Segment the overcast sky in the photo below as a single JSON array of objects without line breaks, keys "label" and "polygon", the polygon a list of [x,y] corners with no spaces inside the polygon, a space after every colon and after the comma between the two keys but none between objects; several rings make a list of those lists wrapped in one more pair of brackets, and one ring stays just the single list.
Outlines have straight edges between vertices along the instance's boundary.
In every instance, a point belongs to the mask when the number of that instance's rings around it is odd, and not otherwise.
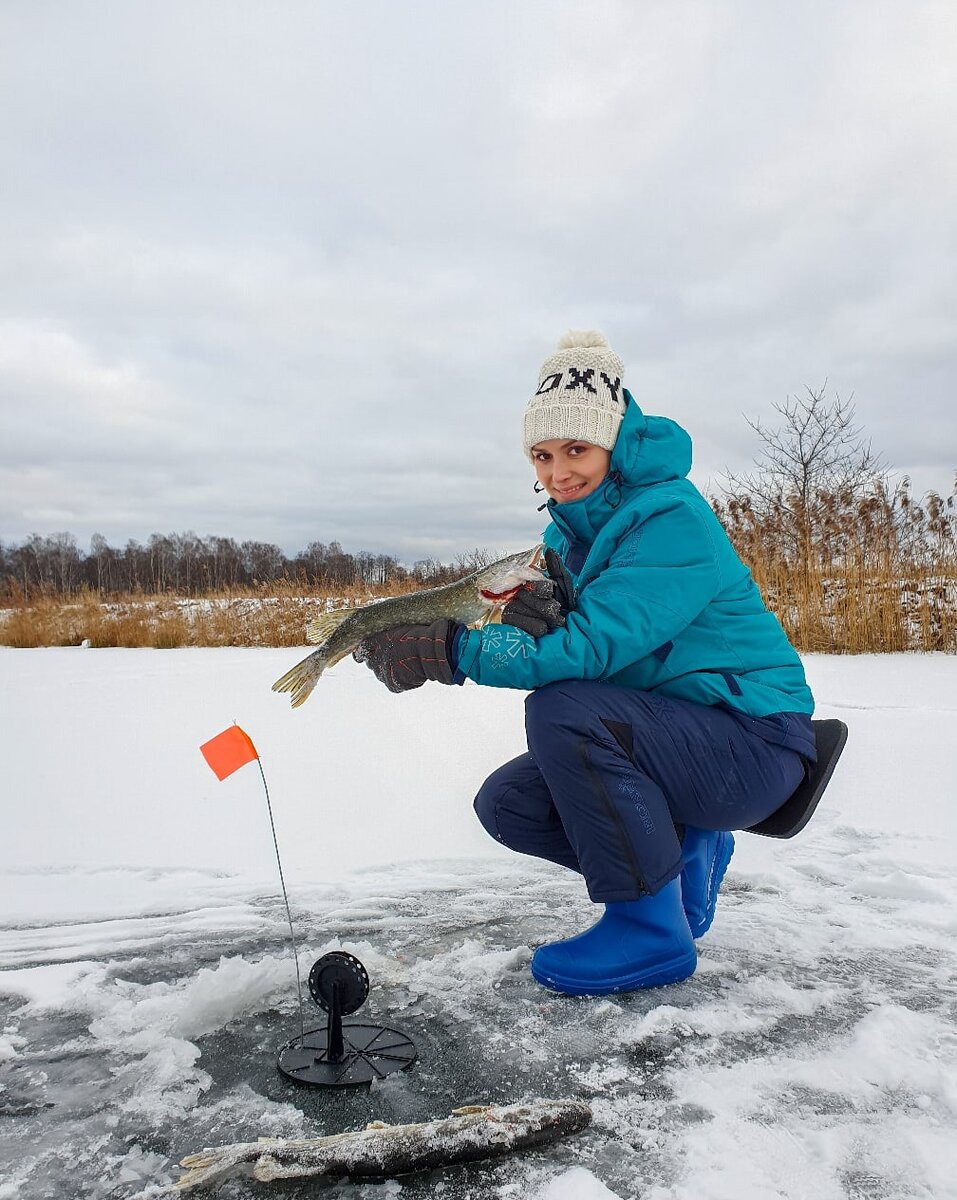
[{"label": "overcast sky", "polygon": [[771,4],[756,0],[499,3],[242,0],[215,3],[1,0],[0,14],[0,540],[69,529],[85,544],[96,530],[114,544],[175,529],[276,541],[289,551],[317,540],[413,558],[532,544],[542,525],[518,431],[541,362],[566,328],[602,328],[626,363],[626,382],[645,411],[674,417],[693,434],[696,484],[714,488],[726,470],[747,468],[758,444],[746,421],[809,385],[851,396],[876,449],[920,486],[949,490],[957,459],[957,9],[952,1]]}]

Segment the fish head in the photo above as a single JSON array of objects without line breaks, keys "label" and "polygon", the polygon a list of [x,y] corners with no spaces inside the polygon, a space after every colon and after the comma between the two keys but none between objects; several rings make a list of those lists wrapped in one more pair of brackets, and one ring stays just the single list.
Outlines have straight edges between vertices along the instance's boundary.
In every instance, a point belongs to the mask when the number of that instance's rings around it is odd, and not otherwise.
[{"label": "fish head", "polygon": [[543,546],[539,544],[530,550],[502,558],[476,574],[475,583],[481,601],[490,608],[505,606],[526,584],[540,581],[546,577],[538,564],[542,561]]}]

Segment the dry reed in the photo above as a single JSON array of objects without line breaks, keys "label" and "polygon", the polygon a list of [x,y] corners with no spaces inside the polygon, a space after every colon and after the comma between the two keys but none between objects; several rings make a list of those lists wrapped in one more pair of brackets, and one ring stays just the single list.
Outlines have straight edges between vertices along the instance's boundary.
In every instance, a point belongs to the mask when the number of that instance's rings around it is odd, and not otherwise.
[{"label": "dry reed", "polygon": [[334,595],[320,590],[307,592],[283,582],[267,589],[235,589],[200,598],[133,594],[102,599],[90,590],[70,599],[52,595],[11,602],[0,614],[0,645],[21,648],[54,646],[132,647],[167,649],[180,647],[255,646],[304,646],[306,622],[320,611],[369,603],[373,599],[417,589],[413,580],[390,589],[359,587],[338,588]]},{"label": "dry reed", "polygon": [[[798,650],[832,653],[957,650],[957,493],[945,499],[931,492],[919,504],[909,495],[906,480],[891,492],[879,478],[866,494],[819,492],[803,509],[789,496],[774,497],[762,510],[749,496],[727,496],[713,505],[768,603]],[[17,647],[89,645],[170,648],[185,646],[303,646],[305,624],[319,610],[367,603],[376,598],[415,591],[423,585],[409,577],[399,584],[311,589],[289,581],[215,593],[202,598],[136,594],[103,598],[91,590],[69,599],[50,594],[28,600],[16,595],[0,613],[0,644]]]},{"label": "dry reed", "polygon": [[[235,646],[304,646],[306,622],[319,611],[364,603],[395,591],[354,589],[350,595],[303,595],[290,589],[272,589],[271,594],[225,593],[200,599],[193,598],[125,596],[102,601],[92,592],[68,602],[53,596],[15,605],[0,613],[0,645],[15,647],[70,646],[161,648]],[[757,560],[749,564],[757,584],[794,645],[800,650],[830,653],[917,651],[957,652],[957,565],[932,564],[897,576],[886,566],[815,564],[798,570],[784,560]]]},{"label": "dry reed", "polygon": [[792,494],[727,496],[713,504],[743,560],[747,563],[770,608],[777,614],[793,644],[800,650],[839,653],[911,651],[957,652],[957,490],[945,499],[932,491],[918,503],[910,494],[906,478],[891,490],[883,476],[874,476],[866,490],[818,491],[806,499]]}]

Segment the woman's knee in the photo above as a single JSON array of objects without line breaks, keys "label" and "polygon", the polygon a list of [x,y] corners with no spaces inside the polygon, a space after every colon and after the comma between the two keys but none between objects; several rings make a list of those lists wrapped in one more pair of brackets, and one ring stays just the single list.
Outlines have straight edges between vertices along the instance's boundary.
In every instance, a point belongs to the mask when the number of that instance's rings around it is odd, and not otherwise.
[{"label": "woman's knee", "polygon": [[496,840],[501,840],[498,822],[498,813],[506,796],[513,793],[526,794],[530,797],[541,792],[544,786],[541,776],[530,755],[526,753],[504,764],[491,773],[482,785],[473,802],[473,807],[481,824]]},{"label": "woman's knee", "polygon": [[492,785],[496,774],[492,774],[482,785],[473,802],[473,807],[479,821],[487,833],[498,840],[496,814],[501,793],[499,787]]}]

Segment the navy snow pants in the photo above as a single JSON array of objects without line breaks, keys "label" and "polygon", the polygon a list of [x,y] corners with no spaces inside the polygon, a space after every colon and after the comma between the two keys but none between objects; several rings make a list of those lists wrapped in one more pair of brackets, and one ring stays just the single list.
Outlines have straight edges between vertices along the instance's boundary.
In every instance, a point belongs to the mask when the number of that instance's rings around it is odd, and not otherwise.
[{"label": "navy snow pants", "polygon": [[794,792],[804,776],[805,762],[796,752],[762,740],[725,710],[592,681],[562,681],[531,692],[526,701],[527,753],[505,764],[488,777],[475,799],[475,810],[487,832],[517,852],[546,859],[582,873],[593,902],[624,901],[655,893],[681,872],[681,836],[675,825],[727,831],[746,828],[768,817]]}]

